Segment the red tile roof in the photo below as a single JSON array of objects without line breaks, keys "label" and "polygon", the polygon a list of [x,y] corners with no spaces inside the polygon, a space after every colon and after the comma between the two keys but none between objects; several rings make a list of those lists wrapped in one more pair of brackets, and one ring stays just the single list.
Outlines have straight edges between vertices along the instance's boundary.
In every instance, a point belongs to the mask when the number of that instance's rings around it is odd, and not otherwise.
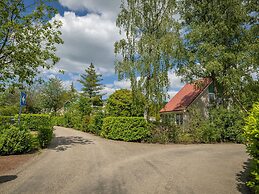
[{"label": "red tile roof", "polygon": [[187,84],[170,100],[165,106],[165,107],[160,110],[160,113],[166,112],[179,111],[185,110],[196,98],[199,94],[212,83],[212,80],[208,78],[205,78],[203,79],[195,81],[193,84]]}]

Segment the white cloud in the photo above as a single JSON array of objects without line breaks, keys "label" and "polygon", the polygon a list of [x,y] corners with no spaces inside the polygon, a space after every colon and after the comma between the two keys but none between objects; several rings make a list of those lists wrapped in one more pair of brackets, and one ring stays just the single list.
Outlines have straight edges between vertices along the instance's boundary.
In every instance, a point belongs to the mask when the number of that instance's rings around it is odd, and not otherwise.
[{"label": "white cloud", "polygon": [[179,92],[177,91],[168,91],[169,99],[167,100],[169,100],[173,97]]},{"label": "white cloud", "polygon": [[98,72],[104,74],[105,76],[109,75],[114,74],[114,43],[122,38],[119,34],[119,30],[116,26],[114,22],[106,18],[101,15],[93,14],[88,14],[84,16],[76,16],[74,12],[65,12],[63,16],[57,14],[54,19],[61,21],[63,24],[61,28],[62,36],[61,36],[64,41],[64,45],[58,45],[57,50],[57,54],[61,59],[57,66],[57,68],[63,69],[68,72],[81,73],[88,67],[91,62],[95,65]]},{"label": "white cloud", "polygon": [[104,89],[103,87],[102,93],[106,94],[105,95],[105,99],[106,98],[117,90],[122,89],[130,89],[130,87],[131,85],[129,80],[122,80],[120,81],[115,81],[111,84],[105,84]]},{"label": "white cloud", "polygon": [[86,10],[90,12],[92,12],[102,14],[103,17],[105,18],[109,18],[114,20],[119,12],[120,4],[121,4],[121,0],[59,0],[60,4],[70,9],[75,11]]},{"label": "white cloud", "polygon": [[129,89],[131,88],[131,85],[130,80],[122,80],[120,81],[114,81],[114,85],[116,88],[120,88]]},{"label": "white cloud", "polygon": [[170,89],[176,90],[176,89],[178,90],[184,86],[184,83],[181,82],[181,77],[176,75],[174,71],[170,71],[168,72],[168,76],[170,83]]}]

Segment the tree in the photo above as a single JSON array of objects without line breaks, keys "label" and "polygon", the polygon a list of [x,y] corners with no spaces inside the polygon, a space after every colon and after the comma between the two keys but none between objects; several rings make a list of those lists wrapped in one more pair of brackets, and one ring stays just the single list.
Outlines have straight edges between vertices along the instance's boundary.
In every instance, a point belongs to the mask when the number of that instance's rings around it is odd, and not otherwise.
[{"label": "tree", "polygon": [[64,98],[65,91],[62,85],[62,83],[60,79],[55,78],[51,78],[48,82],[46,82],[42,91],[42,99],[43,107],[47,110],[51,112],[52,111],[55,113],[64,106],[65,99]]},{"label": "tree", "polygon": [[64,41],[60,38],[61,32],[58,30],[62,23],[55,20],[51,20],[56,13],[55,9],[47,5],[50,0],[41,0],[35,1],[31,4],[25,3],[25,0],[1,0],[0,5],[0,89],[3,89],[9,83],[17,83],[21,84],[25,82],[29,84],[33,83],[33,78],[37,75],[41,68],[51,68],[59,59],[55,54],[57,44],[60,44]]},{"label": "tree", "polygon": [[257,82],[251,76],[256,73],[258,78],[258,70],[259,66],[258,57],[258,34],[259,30],[255,20],[258,15],[258,6],[254,1],[234,0],[230,1],[212,0],[197,1],[187,0],[183,0],[178,2],[182,22],[183,24],[182,29],[184,30],[182,42],[183,47],[178,47],[182,54],[179,59],[178,63],[180,68],[179,73],[188,81],[193,81],[194,79],[208,77],[213,80],[217,94],[223,101],[225,107],[229,105],[229,102],[233,100],[237,104],[246,109],[240,97],[245,94],[246,87]]},{"label": "tree", "polygon": [[101,76],[102,78],[102,75],[96,73],[94,65],[91,63],[89,67],[85,70],[85,74],[83,74],[82,73],[81,78],[79,81],[83,86],[82,91],[83,89],[84,94],[91,99],[93,107],[94,106],[101,106],[102,104],[102,96],[101,92],[102,88],[102,84],[100,82],[102,81]]},{"label": "tree", "polygon": [[138,101],[142,101],[142,103],[138,104],[133,103],[133,96],[131,90],[121,89],[116,91],[114,93],[110,95],[107,101],[107,103],[105,107],[106,109],[107,115],[115,117],[122,116],[126,117],[139,116],[143,116],[144,114],[144,105],[145,105],[144,101],[144,97]]},{"label": "tree", "polygon": [[[137,90],[143,92],[147,101],[145,109],[147,114],[147,118],[149,119],[151,105],[154,104],[161,106],[166,97],[166,93],[169,87],[168,72],[173,66],[172,56],[176,55],[175,45],[178,45],[178,30],[177,22],[173,19],[175,16],[176,5],[174,0],[127,0],[126,3],[122,2],[121,7],[121,11],[118,16],[117,21],[117,25],[122,30],[126,32],[126,37],[115,43],[115,53],[119,56],[116,65],[116,71],[118,74],[120,79],[128,78],[131,82],[131,87],[134,94],[138,93]],[[135,96],[133,100],[137,100]]]}]

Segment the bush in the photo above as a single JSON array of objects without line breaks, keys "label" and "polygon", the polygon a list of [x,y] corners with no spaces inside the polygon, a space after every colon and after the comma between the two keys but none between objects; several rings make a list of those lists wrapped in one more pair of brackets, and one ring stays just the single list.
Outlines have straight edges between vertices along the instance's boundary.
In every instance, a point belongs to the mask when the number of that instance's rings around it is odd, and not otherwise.
[{"label": "bush", "polygon": [[144,99],[143,95],[139,94],[137,100],[139,100],[139,102],[133,102],[133,96],[131,91],[126,89],[121,89],[114,92],[114,93],[110,95],[107,101],[107,103],[105,107],[107,115],[108,115],[111,117],[128,117],[137,116],[137,117],[145,115],[144,114]]},{"label": "bush", "polygon": [[179,142],[180,128],[180,127],[172,123],[168,122],[164,122],[160,123],[161,122],[154,122],[156,123],[152,123],[150,127],[151,127],[151,135],[145,139],[146,142],[153,143],[160,143],[164,144],[169,143],[175,143]]},{"label": "bush", "polygon": [[88,131],[98,135],[100,135],[102,128],[104,116],[103,112],[99,111],[101,112],[98,112],[90,118],[89,124],[88,127]]},{"label": "bush", "polygon": [[242,136],[243,132],[243,128],[245,124],[244,117],[244,113],[241,111],[233,107],[231,109],[227,109],[223,107],[219,107],[214,109],[210,111],[210,126],[212,130],[218,132],[220,136],[215,138],[218,139],[218,138],[223,142],[231,142],[242,143],[244,139],[243,138]]},{"label": "bush", "polygon": [[[49,115],[43,114],[21,114],[21,119],[20,117],[21,122],[21,126],[28,129],[35,130],[37,131],[39,128],[46,127],[50,127],[52,126],[51,117]],[[18,123],[18,119],[19,115],[16,115],[15,118],[15,119]]]},{"label": "bush", "polygon": [[0,116],[0,120],[1,126],[0,127],[2,127],[9,126],[9,125],[14,123],[14,118],[11,116]]},{"label": "bush", "polygon": [[103,120],[103,124],[101,132],[101,136],[105,137],[106,138],[117,140],[130,141],[139,141],[145,139],[149,134],[150,136],[150,131],[148,127],[148,125],[145,119],[141,117],[108,117]]},{"label": "bush", "polygon": [[17,127],[13,126],[9,127],[11,128],[6,128],[3,130],[2,131],[0,135],[0,155],[4,155],[19,154],[28,152],[32,150],[33,148],[33,141],[34,143],[33,137],[30,132],[31,131],[21,129]]},{"label": "bush", "polygon": [[48,126],[44,127],[38,128],[38,138],[41,149],[42,148],[48,147],[47,146],[50,142],[52,140],[53,134],[53,129],[50,127],[46,127]]},{"label": "bush", "polygon": [[65,121],[64,116],[52,116],[51,119],[52,126],[65,126],[66,125]]},{"label": "bush", "polygon": [[251,176],[252,180],[248,182],[248,186],[254,188],[255,192],[255,193],[259,193],[259,102],[257,103],[255,103],[251,112],[247,118],[246,119],[246,125],[244,128],[244,136],[246,139],[247,149],[250,155],[252,156],[253,160],[253,164],[251,172]]}]

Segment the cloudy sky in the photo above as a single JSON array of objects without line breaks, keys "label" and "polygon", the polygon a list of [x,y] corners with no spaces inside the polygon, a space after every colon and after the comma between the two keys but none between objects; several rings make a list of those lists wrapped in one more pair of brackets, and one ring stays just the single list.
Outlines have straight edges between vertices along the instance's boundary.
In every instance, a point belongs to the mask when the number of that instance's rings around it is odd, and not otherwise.
[{"label": "cloudy sky", "polygon": [[[54,18],[63,22],[63,26],[61,27],[62,37],[64,44],[57,47],[57,54],[60,58],[60,62],[51,70],[42,72],[46,78],[57,77],[63,80],[65,85],[68,86],[73,82],[78,90],[81,90],[81,86],[77,81],[80,76],[89,65],[92,62],[95,66],[98,72],[103,75],[104,93],[110,94],[117,89],[124,88],[130,88],[130,83],[126,80],[118,81],[117,76],[114,70],[114,43],[122,38],[116,25],[116,18],[120,10],[120,4],[121,0],[61,0],[53,5],[58,9],[59,13]],[[172,96],[183,86],[179,77],[176,77],[174,73],[170,71],[169,75],[171,83],[172,83],[170,88],[169,95]],[[65,75],[59,74],[59,68],[65,71]]]}]

